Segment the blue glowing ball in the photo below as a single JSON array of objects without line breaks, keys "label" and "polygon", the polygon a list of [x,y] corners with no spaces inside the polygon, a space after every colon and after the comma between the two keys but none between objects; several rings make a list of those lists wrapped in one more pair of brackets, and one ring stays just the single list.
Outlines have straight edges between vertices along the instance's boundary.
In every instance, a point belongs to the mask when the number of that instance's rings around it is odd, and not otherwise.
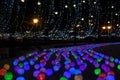
[{"label": "blue glowing ball", "polygon": [[53,66],[54,71],[57,71],[55,72],[59,71],[59,66],[55,66],[57,65]]},{"label": "blue glowing ball", "polygon": [[37,55],[39,53],[37,52],[33,52],[33,55]]},{"label": "blue glowing ball", "polygon": [[27,63],[25,66],[24,64],[24,70],[28,71],[29,69],[30,71],[30,67]]},{"label": "blue glowing ball", "polygon": [[66,66],[65,64],[65,69],[69,69],[70,67],[70,65],[68,63]]},{"label": "blue glowing ball", "polygon": [[47,69],[46,72],[47,77],[48,76],[52,76],[53,74],[53,70],[51,69]]},{"label": "blue glowing ball", "polygon": [[26,61],[22,64],[26,65],[30,64]]},{"label": "blue glowing ball", "polygon": [[40,65],[40,67],[44,67],[45,66],[45,62],[41,62]]},{"label": "blue glowing ball", "polygon": [[74,66],[73,68],[70,68],[69,71],[71,74],[74,74],[75,70]]},{"label": "blue glowing ball", "polygon": [[76,69],[74,72],[75,75],[77,75],[82,73],[80,69]]},{"label": "blue glowing ball", "polygon": [[106,80],[115,80],[115,77],[112,75],[107,75]]},{"label": "blue glowing ball", "polygon": [[41,71],[37,70],[33,72],[33,75],[36,79],[37,77],[40,72]]},{"label": "blue glowing ball", "polygon": [[30,60],[30,65],[34,65],[34,61],[32,60]]},{"label": "blue glowing ball", "polygon": [[65,65],[69,64],[69,61],[67,59],[64,63]]},{"label": "blue glowing ball", "polygon": [[23,56],[19,57],[20,62],[21,61],[24,61],[26,58]]},{"label": "blue glowing ball", "polygon": [[65,77],[67,78],[71,78],[71,73],[69,71],[65,71],[64,74]]},{"label": "blue glowing ball", "polygon": [[34,65],[35,70],[36,69],[39,69],[41,67],[39,66],[41,65],[38,64]]},{"label": "blue glowing ball", "polygon": [[14,66],[17,66],[18,65],[18,61],[15,60],[13,63]]},{"label": "blue glowing ball", "polygon": [[24,73],[24,69],[18,69],[17,72],[19,75],[23,75]]},{"label": "blue glowing ball", "polygon": [[115,63],[119,63],[119,60],[117,58],[113,61],[115,61]]},{"label": "blue glowing ball", "polygon": [[25,78],[21,76],[22,77],[17,77],[17,79],[15,80],[25,80]]},{"label": "blue glowing ball", "polygon": [[40,67],[40,72],[44,72],[45,74],[46,70],[43,66],[41,69]]}]

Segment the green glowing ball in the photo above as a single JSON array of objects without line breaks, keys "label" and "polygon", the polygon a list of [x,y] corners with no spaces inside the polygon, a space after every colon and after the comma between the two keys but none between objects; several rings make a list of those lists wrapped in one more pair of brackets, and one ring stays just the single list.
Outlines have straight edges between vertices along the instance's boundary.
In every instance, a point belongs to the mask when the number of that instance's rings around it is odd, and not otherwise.
[{"label": "green glowing ball", "polygon": [[118,70],[120,70],[120,63],[117,67]]},{"label": "green glowing ball", "polygon": [[5,80],[12,80],[13,78],[13,74],[11,72],[7,72],[4,76]]},{"label": "green glowing ball", "polygon": [[95,75],[99,75],[101,73],[101,69],[100,68],[96,68],[94,71]]},{"label": "green glowing ball", "polygon": [[60,80],[69,80],[67,78],[63,77],[61,77]]}]

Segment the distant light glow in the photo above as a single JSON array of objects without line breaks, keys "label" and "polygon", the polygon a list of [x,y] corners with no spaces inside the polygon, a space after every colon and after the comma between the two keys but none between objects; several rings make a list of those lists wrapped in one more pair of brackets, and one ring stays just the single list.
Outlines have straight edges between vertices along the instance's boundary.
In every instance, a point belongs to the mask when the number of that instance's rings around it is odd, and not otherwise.
[{"label": "distant light glow", "polygon": [[21,2],[25,2],[25,0],[21,0]]},{"label": "distant light glow", "polygon": [[68,8],[68,5],[65,5],[65,8]]},{"label": "distant light glow", "polygon": [[36,24],[40,21],[36,18],[34,18],[33,21],[34,24]]},{"label": "distant light glow", "polygon": [[41,2],[36,3],[39,5],[41,5]]},{"label": "distant light glow", "polygon": [[76,7],[76,4],[74,4],[73,7]]},{"label": "distant light glow", "polygon": [[57,14],[58,16],[58,12],[54,12],[56,16]]}]

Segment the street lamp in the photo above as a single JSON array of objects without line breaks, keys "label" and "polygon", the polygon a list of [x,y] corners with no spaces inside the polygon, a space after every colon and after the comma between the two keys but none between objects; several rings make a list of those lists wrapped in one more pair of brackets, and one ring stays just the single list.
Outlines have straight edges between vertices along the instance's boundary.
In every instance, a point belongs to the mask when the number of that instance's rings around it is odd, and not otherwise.
[{"label": "street lamp", "polygon": [[103,26],[102,29],[105,30],[106,28],[106,26]]},{"label": "street lamp", "polygon": [[37,23],[38,25],[39,19],[38,18],[34,18],[33,21],[33,22],[35,25],[35,36],[36,38],[37,27]]},{"label": "street lamp", "polygon": [[103,25],[102,30],[106,30],[107,31],[109,36],[110,36],[110,31],[112,28],[112,26],[104,26]]}]

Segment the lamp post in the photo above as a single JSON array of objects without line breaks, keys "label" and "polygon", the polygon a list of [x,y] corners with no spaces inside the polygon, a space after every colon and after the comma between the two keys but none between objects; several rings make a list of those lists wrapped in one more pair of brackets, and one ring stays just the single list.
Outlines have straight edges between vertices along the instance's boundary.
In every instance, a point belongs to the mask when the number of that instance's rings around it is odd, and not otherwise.
[{"label": "lamp post", "polygon": [[39,21],[39,19],[38,18],[34,18],[33,21],[33,22],[35,26],[35,38],[37,35],[36,36],[37,29],[37,25]]},{"label": "lamp post", "polygon": [[112,26],[104,26],[103,25],[102,30],[106,30],[108,32],[108,36],[110,36],[110,31],[112,28]]}]

